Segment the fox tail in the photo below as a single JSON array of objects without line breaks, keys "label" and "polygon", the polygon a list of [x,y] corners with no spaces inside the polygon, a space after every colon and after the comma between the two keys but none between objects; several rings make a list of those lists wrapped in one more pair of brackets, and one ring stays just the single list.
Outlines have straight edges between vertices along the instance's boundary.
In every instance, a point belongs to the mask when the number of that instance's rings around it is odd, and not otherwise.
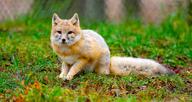
[{"label": "fox tail", "polygon": [[149,76],[154,76],[162,74],[174,74],[174,72],[160,64],[152,60],[148,59],[137,58],[127,57],[112,57],[111,60],[110,68],[110,72],[113,74],[122,76],[129,75],[131,73],[142,75]]}]

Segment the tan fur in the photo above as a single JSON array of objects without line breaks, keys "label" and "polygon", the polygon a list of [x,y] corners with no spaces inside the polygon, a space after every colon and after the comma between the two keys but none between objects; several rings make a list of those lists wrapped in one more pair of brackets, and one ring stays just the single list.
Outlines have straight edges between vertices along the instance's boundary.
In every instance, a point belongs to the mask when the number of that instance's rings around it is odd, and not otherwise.
[{"label": "tan fur", "polygon": [[81,30],[78,15],[76,14],[70,19],[61,19],[55,14],[54,13],[52,20],[51,42],[51,44],[53,49],[56,53],[62,60],[61,75],[60,73],[59,78],[61,78],[65,80],[70,80],[79,72],[86,69],[87,70],[93,70],[98,73],[101,74],[107,74],[111,73],[117,75],[127,75],[131,73],[133,73],[145,75],[153,75],[161,73],[166,74],[164,73],[169,73],[167,69],[161,65],[151,60],[145,59],[134,58],[122,57],[112,57],[111,62],[110,61],[110,52],[108,47],[104,39],[97,33],[91,30]]},{"label": "tan fur", "polygon": [[[103,38],[100,35],[93,31],[89,30],[81,30],[80,25],[79,27],[79,22],[77,14],[74,15],[71,19],[65,20],[60,19],[56,14],[54,14],[52,23],[51,40],[51,44],[53,49],[56,53],[62,60],[62,64],[61,73],[59,77],[63,79],[71,80],[73,77],[75,75],[82,70],[87,69],[96,71],[97,73],[104,74],[109,74],[110,58],[110,54],[109,49]],[[70,41],[68,37],[70,36],[70,35],[73,36]],[[66,42],[62,43],[62,39],[65,39]],[[74,32],[72,33],[68,34],[70,33],[68,32]]]},{"label": "tan fur", "polygon": [[112,57],[111,60],[110,72],[113,74],[118,75],[127,75],[131,73],[142,75],[149,76],[155,76],[161,74],[165,74],[174,73],[172,72],[171,71],[160,64],[152,60],[148,59],[137,58],[127,57]]}]

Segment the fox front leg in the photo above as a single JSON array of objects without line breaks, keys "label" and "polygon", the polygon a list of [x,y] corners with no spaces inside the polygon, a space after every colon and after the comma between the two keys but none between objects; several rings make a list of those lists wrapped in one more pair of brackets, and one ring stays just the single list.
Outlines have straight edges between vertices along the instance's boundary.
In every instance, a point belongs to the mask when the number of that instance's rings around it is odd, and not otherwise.
[{"label": "fox front leg", "polygon": [[86,63],[87,65],[87,60],[83,59],[82,59],[78,61],[70,68],[70,69],[66,77],[67,80],[71,80],[73,77],[75,75],[82,70],[85,65]]},{"label": "fox front leg", "polygon": [[68,72],[69,70],[69,69],[66,63],[64,62],[62,62],[61,72],[59,76],[59,78],[64,79],[65,80]]}]

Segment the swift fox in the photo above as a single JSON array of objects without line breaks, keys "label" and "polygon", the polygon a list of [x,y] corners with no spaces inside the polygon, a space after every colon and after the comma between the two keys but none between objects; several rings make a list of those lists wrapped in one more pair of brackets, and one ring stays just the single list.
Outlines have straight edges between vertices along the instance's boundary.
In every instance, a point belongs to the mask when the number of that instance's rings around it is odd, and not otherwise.
[{"label": "swift fox", "polygon": [[70,80],[79,72],[83,70],[87,70],[94,71],[97,73],[102,74],[108,74],[123,75],[127,75],[132,72],[138,74],[148,75],[152,75],[169,73],[172,71],[170,71],[158,63],[154,61],[148,59],[144,59],[127,57],[112,57],[110,60],[110,53],[109,48],[102,36],[95,32],[91,30],[82,30],[80,27],[80,23],[79,18],[77,13],[75,13],[73,17],[69,19],[61,19],[57,14],[53,14],[52,21],[51,40],[51,45],[55,53],[61,58],[62,62],[61,72],[59,76],[59,78],[61,78],[65,80]]}]

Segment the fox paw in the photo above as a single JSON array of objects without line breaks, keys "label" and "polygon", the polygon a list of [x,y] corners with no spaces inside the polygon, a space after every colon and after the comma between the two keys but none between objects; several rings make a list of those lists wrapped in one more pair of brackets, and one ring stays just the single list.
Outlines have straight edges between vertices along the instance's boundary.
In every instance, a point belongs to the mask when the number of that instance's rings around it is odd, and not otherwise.
[{"label": "fox paw", "polygon": [[64,79],[66,79],[66,75],[62,74],[61,74],[57,76],[57,78]]},{"label": "fox paw", "polygon": [[72,80],[73,78],[73,76],[71,75],[66,75],[68,76],[61,74],[56,77],[58,79],[63,79],[64,81],[68,80]]},{"label": "fox paw", "polygon": [[67,75],[66,78],[66,80],[72,80],[73,78],[73,76],[71,75]]}]

